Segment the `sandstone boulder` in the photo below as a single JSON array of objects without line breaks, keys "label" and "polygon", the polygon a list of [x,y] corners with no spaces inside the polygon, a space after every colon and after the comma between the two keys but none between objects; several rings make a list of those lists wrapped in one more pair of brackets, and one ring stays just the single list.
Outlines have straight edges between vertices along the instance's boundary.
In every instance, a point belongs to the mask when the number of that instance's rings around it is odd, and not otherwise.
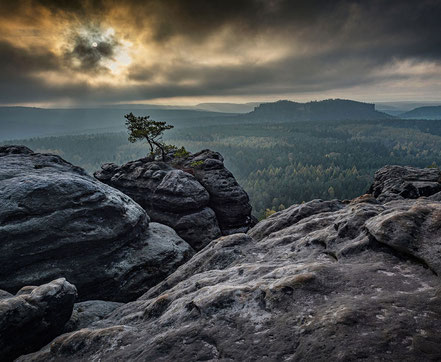
[{"label": "sandstone boulder", "polygon": [[15,296],[11,295],[7,296],[3,293],[3,298],[0,299],[0,361],[10,361],[23,354],[35,351],[42,347],[58,335],[62,333],[64,326],[71,316],[76,295],[76,288],[62,278],[38,287],[27,287],[25,293],[19,293]]},{"label": "sandstone boulder", "polygon": [[146,212],[128,196],[92,178],[82,169],[72,165],[58,156],[46,154],[36,154],[23,146],[0,147],[0,257],[0,288],[15,294],[22,285],[39,285],[63,275],[77,286],[80,300],[97,299],[120,301],[133,300],[173,271],[193,254],[192,248],[167,226],[149,222]]},{"label": "sandstone boulder", "polygon": [[386,166],[377,171],[374,176],[374,181],[368,192],[373,194],[380,202],[385,202],[397,199],[415,199],[424,196],[430,196],[441,191],[441,171],[436,168],[427,168],[423,169],[406,166]]}]

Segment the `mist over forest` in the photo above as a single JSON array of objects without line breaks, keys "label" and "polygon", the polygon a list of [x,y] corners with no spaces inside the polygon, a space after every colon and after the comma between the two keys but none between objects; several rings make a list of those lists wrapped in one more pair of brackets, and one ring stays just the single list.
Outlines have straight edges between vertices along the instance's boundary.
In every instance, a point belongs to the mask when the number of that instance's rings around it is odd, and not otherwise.
[{"label": "mist over forest", "polygon": [[[191,152],[207,149],[218,151],[224,156],[226,164],[249,195],[255,216],[260,219],[294,204],[316,199],[351,199],[367,191],[372,181],[374,172],[385,164],[408,165],[419,167],[436,167],[441,164],[441,121],[430,119],[406,120],[375,110],[375,106],[356,102],[335,100],[324,102],[308,103],[280,102],[257,105],[251,113],[224,113],[194,110],[134,109],[134,113],[150,115],[154,119],[165,120],[176,127],[164,133],[164,141],[179,147],[183,146]],[[36,125],[39,131],[54,132],[58,123],[61,135],[27,138],[11,141],[3,139],[2,144],[13,143],[23,144],[38,152],[58,154],[70,162],[84,168],[91,174],[100,169],[102,164],[110,162],[120,165],[146,156],[149,151],[146,143],[129,143],[124,129],[123,116],[130,109],[53,110],[18,109],[0,109],[0,113],[12,112],[13,118]],[[401,112],[405,116],[415,114],[424,116],[420,108],[410,112]],[[33,129],[26,127],[26,132],[32,135]],[[57,122],[57,117],[64,117],[62,122]],[[93,123],[98,129],[88,129]]]}]

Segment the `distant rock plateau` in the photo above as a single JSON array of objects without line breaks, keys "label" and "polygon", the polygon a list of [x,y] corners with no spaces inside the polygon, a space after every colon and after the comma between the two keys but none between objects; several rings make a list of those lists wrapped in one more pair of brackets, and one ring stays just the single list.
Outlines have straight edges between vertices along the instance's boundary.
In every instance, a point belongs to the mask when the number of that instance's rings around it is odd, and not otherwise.
[{"label": "distant rock plateau", "polygon": [[388,114],[376,110],[374,104],[359,102],[350,100],[338,99],[328,99],[326,100],[309,102],[305,103],[294,102],[286,100],[282,100],[275,102],[267,103],[263,103],[258,106],[251,112],[244,116],[250,119],[265,121],[311,121],[356,120],[382,120],[389,119],[394,117]]}]

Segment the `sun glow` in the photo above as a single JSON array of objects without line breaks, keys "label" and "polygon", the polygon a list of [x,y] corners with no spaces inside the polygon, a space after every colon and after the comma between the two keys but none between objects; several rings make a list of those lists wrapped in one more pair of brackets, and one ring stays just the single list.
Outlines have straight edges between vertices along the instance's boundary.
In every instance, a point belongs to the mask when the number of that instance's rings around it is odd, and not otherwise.
[{"label": "sun glow", "polygon": [[[73,29],[65,37],[64,41],[65,47],[62,49],[68,49],[67,53],[70,57],[70,65],[73,66],[73,70],[80,70],[78,76],[85,75],[84,70],[88,70],[87,74],[88,82],[102,81],[105,74],[108,78],[107,80],[112,82],[112,76],[118,76],[118,81],[122,80],[121,76],[133,60],[131,54],[131,50],[133,43],[125,39],[121,39],[113,27],[85,26]],[[89,71],[96,68],[97,72]],[[103,70],[108,70],[108,72],[103,72]]]},{"label": "sun glow", "polygon": [[115,54],[112,60],[110,60],[104,64],[114,75],[120,75],[132,62],[132,57],[130,54],[130,48],[132,47],[132,43],[127,41],[120,41],[120,45],[115,49]]}]

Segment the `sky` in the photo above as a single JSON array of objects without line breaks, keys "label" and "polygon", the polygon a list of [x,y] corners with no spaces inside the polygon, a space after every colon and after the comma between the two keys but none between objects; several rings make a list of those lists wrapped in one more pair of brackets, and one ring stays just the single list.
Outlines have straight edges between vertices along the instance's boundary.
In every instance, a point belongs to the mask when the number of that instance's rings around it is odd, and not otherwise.
[{"label": "sky", "polygon": [[234,102],[238,103],[284,99],[302,101],[332,98],[342,98],[373,102],[384,101],[441,101],[441,0],[366,0],[362,1],[316,0],[303,1],[287,0],[121,0],[0,0],[0,105],[69,106],[122,103],[148,103],[178,105],[189,105],[205,102]]}]

